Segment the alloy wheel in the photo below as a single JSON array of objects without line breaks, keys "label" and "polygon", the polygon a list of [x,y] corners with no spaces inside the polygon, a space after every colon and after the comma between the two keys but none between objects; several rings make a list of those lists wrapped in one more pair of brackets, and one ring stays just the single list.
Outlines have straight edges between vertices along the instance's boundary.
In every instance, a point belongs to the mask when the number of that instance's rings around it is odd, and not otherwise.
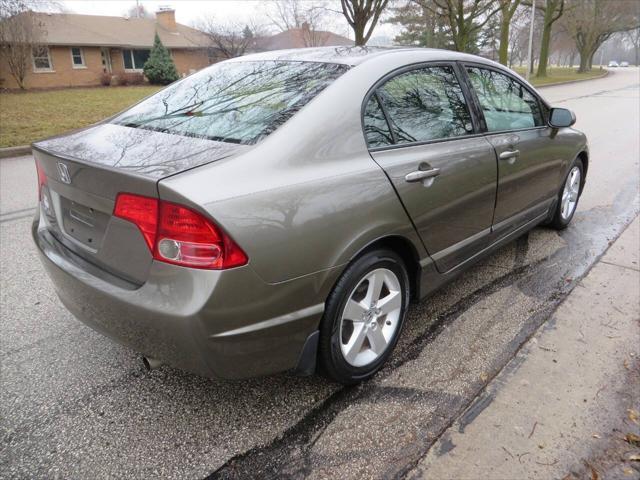
[{"label": "alloy wheel", "polygon": [[400,281],[394,272],[385,268],[378,268],[366,274],[351,293],[344,307],[340,322],[340,345],[342,354],[346,362],[355,367],[362,367],[370,364],[378,359],[387,349],[392,342],[398,330],[402,308],[402,293]]},{"label": "alloy wheel", "polygon": [[579,195],[581,175],[581,172],[579,166],[574,166],[569,173],[567,177],[561,199],[561,209],[560,213],[563,220],[569,219],[573,213],[576,207]]}]

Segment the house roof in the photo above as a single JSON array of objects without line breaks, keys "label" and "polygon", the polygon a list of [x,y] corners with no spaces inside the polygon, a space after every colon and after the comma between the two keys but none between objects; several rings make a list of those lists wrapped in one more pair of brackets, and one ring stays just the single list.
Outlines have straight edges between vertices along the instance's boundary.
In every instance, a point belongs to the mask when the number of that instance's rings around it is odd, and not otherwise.
[{"label": "house roof", "polygon": [[43,28],[43,34],[42,43],[53,45],[99,46],[122,47],[143,47],[148,48],[153,45],[154,38],[156,31],[166,48],[200,48],[207,45],[206,35],[199,31],[181,24],[176,24],[176,31],[171,31],[161,25],[154,19],[72,14],[54,14],[34,12],[27,12],[20,15],[33,15]]},{"label": "house roof", "polygon": [[262,51],[300,48],[311,47],[334,46],[353,46],[354,42],[348,38],[328,31],[311,30],[305,27],[290,29],[268,37],[260,37],[255,40],[255,50]]}]

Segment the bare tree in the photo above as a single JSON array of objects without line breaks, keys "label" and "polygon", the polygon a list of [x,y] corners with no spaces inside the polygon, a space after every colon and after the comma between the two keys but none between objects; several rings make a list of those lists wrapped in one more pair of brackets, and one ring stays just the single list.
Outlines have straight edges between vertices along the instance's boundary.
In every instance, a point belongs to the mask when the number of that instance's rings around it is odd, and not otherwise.
[{"label": "bare tree", "polygon": [[21,90],[25,88],[25,79],[31,68],[31,61],[33,49],[38,47],[45,34],[43,25],[29,8],[30,4],[23,0],[0,0],[0,52],[7,64],[9,71]]},{"label": "bare tree", "polygon": [[308,20],[307,9],[307,4],[299,0],[276,0],[268,3],[268,8],[266,11],[266,15],[279,31],[283,32],[292,29],[301,28],[304,22]]},{"label": "bare tree", "polygon": [[300,30],[305,47],[323,46],[326,42],[326,34],[323,30],[326,18],[329,12],[324,1],[294,0],[276,0],[267,4],[266,15],[274,26],[281,32],[296,29]]},{"label": "bare tree", "polygon": [[[565,0],[544,0],[536,2],[536,10],[543,13],[543,28],[540,43],[540,50],[538,67],[536,75],[539,77],[547,77],[547,68],[550,50],[551,34],[554,23],[562,17],[565,9]],[[533,1],[529,0],[524,0],[522,4],[531,7]]]},{"label": "bare tree", "polygon": [[525,9],[519,8],[512,18],[509,33],[509,49],[508,64],[511,68],[515,64],[522,66],[528,52],[529,26],[529,12]]},{"label": "bare tree", "polygon": [[616,32],[628,31],[640,27],[640,4],[635,0],[565,0],[569,7],[563,18],[565,28],[574,40],[580,56],[579,72],[590,71],[592,67],[593,57],[598,48]]},{"label": "bare tree", "polygon": [[477,38],[482,29],[491,19],[496,14],[500,11],[502,3],[491,0],[430,0],[428,3],[423,0],[415,0],[418,4],[422,5],[436,15],[442,16],[446,21],[450,30],[455,50],[464,52],[467,51],[474,51]]},{"label": "bare tree", "polygon": [[640,28],[636,28],[636,29],[625,32],[626,33],[626,37],[631,43],[633,45],[635,62],[634,63],[637,67],[639,64],[640,42]]},{"label": "bare tree", "polygon": [[133,5],[125,11],[124,16],[132,18],[143,18],[150,19],[156,17],[153,13],[148,11],[144,6],[144,5],[136,3],[136,5]]},{"label": "bare tree", "polygon": [[226,23],[218,23],[213,17],[208,17],[197,23],[196,27],[208,37],[210,43],[209,48],[213,50],[214,56],[226,58],[231,58],[244,55],[253,45],[256,37],[260,35],[260,28],[254,24]]},{"label": "bare tree", "polygon": [[499,51],[498,60],[502,65],[507,65],[508,61],[508,57],[510,25],[513,17],[520,4],[520,0],[500,0],[500,30]]},{"label": "bare tree", "polygon": [[342,12],[348,23],[353,30],[355,35],[355,45],[360,46],[365,45],[371,36],[376,25],[382,13],[388,5],[389,0],[341,0],[341,4]]}]

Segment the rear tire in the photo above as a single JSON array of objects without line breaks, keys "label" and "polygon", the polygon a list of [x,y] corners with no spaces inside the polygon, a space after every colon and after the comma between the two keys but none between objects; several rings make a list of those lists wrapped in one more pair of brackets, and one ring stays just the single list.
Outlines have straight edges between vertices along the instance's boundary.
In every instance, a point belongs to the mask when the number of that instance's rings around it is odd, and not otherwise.
[{"label": "rear tire", "polygon": [[549,225],[558,230],[562,230],[568,227],[576,211],[583,184],[584,167],[581,159],[576,158],[573,162],[562,185],[558,194],[554,213]]},{"label": "rear tire", "polygon": [[366,253],[354,261],[345,271],[328,297],[324,314],[320,328],[319,357],[323,373],[335,381],[347,385],[358,383],[371,377],[379,370],[391,354],[396,344],[403,325],[410,298],[409,280],[406,267],[402,259],[393,251],[380,249]]}]

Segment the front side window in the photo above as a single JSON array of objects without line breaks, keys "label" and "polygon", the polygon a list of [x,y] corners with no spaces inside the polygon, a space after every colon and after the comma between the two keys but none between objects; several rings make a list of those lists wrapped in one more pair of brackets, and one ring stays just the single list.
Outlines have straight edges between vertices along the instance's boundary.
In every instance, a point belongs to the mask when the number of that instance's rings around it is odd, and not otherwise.
[{"label": "front side window", "polygon": [[48,46],[37,46],[32,49],[34,71],[52,71],[52,65]]},{"label": "front side window", "polygon": [[436,66],[415,69],[398,75],[385,83],[377,92],[385,108],[395,136],[396,144],[421,142],[460,136],[473,133],[472,120],[461,88],[453,69],[447,66]]},{"label": "front side window", "polygon": [[378,147],[393,144],[393,139],[389,127],[376,95],[372,95],[366,106],[364,114],[364,130],[367,143],[370,148]]},{"label": "front side window", "polygon": [[150,54],[150,50],[146,49],[124,49],[123,54],[124,68],[127,70],[142,70]]},{"label": "front side window", "polygon": [[72,49],[71,47],[72,63],[74,68],[80,68],[85,67],[85,64],[83,52],[81,48],[77,47],[73,47]]},{"label": "front side window", "polygon": [[252,144],[267,136],[285,122],[337,78],[348,70],[349,66],[337,64],[291,61],[249,61],[216,64],[170,86],[113,119],[114,123],[135,128],[144,128],[169,133],[243,144]]},{"label": "front side window", "polygon": [[543,125],[543,117],[538,100],[521,84],[507,75],[492,70],[475,67],[468,67],[467,72],[472,85],[475,91],[486,121],[488,131],[492,132],[530,128]]}]

